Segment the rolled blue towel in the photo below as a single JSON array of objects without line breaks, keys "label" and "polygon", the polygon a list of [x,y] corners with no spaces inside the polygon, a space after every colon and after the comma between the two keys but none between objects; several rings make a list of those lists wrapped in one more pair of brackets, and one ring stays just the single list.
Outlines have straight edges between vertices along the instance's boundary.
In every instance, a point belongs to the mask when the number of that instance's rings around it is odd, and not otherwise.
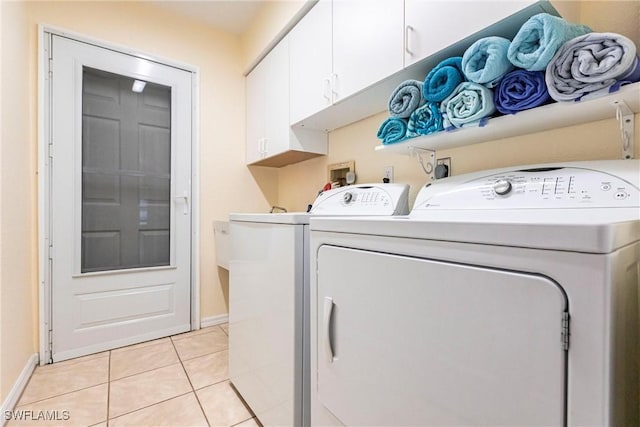
[{"label": "rolled blue towel", "polygon": [[404,119],[390,117],[385,120],[381,125],[376,136],[383,141],[383,144],[390,144],[400,142],[408,138],[406,137],[407,127],[407,121]]},{"label": "rolled blue towel", "polygon": [[429,102],[440,102],[450,95],[456,87],[466,79],[462,70],[462,57],[452,57],[444,60],[437,65],[429,72],[424,81],[422,89],[424,98]]},{"label": "rolled blue towel", "polygon": [[539,71],[544,70],[558,49],[567,41],[590,32],[590,28],[584,25],[572,24],[558,17],[544,13],[540,13],[529,18],[520,29],[512,41],[509,47],[507,56],[511,63],[517,67],[532,71]]},{"label": "rolled blue towel", "polygon": [[494,90],[494,100],[497,110],[504,114],[514,114],[521,111],[537,107],[547,102],[550,98],[546,85],[544,72],[538,71],[515,70],[507,74],[500,82]]},{"label": "rolled blue towel", "polygon": [[462,69],[468,80],[477,83],[482,84],[490,88],[495,87],[500,79],[515,67],[507,58],[507,54],[510,44],[509,39],[493,36],[480,39],[474,43],[465,51],[462,61]]},{"label": "rolled blue towel", "polygon": [[426,135],[437,132],[444,130],[442,114],[439,109],[439,104],[432,102],[428,102],[428,103],[414,111],[410,117],[407,126],[406,137],[416,137],[422,135]]},{"label": "rolled blue towel", "polygon": [[614,33],[590,33],[575,38],[567,42],[560,48],[547,67],[545,78],[550,97],[558,101],[577,101],[582,99],[598,97],[616,91],[622,85],[640,80],[640,66],[635,44],[627,37]]},{"label": "rolled blue towel", "polygon": [[424,100],[422,96],[422,82],[417,80],[408,80],[403,82],[395,88],[389,100],[388,107],[389,113],[391,117],[400,118],[408,118],[414,110],[424,104]]},{"label": "rolled blue towel", "polygon": [[483,85],[471,82],[462,82],[449,97],[442,102],[441,107],[441,111],[443,114],[443,125],[446,130],[450,130],[456,128],[471,126],[483,126],[486,118],[490,116],[495,112],[495,108],[492,91]]}]

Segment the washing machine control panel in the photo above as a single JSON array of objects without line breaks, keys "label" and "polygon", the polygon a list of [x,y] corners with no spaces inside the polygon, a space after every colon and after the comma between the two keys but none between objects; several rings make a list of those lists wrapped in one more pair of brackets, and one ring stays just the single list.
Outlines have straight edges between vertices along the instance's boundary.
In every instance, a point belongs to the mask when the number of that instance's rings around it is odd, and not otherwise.
[{"label": "washing machine control panel", "polygon": [[631,182],[609,173],[596,170],[571,167],[549,167],[517,170],[486,175],[454,183],[443,183],[442,187],[438,183],[423,187],[416,200],[414,211],[424,209],[504,209],[551,208],[640,207],[640,194],[637,182]]},{"label": "washing machine control panel", "polygon": [[410,186],[403,184],[360,184],[333,189],[320,194],[314,203],[310,213],[321,215],[405,215],[409,213],[408,196]]}]

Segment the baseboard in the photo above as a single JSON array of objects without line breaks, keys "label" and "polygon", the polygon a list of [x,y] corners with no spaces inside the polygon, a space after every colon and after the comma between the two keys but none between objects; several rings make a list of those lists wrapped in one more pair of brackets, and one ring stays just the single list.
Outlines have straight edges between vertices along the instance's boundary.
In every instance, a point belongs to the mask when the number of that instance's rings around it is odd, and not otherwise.
[{"label": "baseboard", "polygon": [[204,318],[201,319],[201,328],[203,328],[217,325],[225,323],[229,322],[228,321],[228,314],[223,314],[225,315],[212,316]]},{"label": "baseboard", "polygon": [[35,369],[39,362],[39,355],[35,353],[31,355],[19,376],[3,402],[0,414],[0,427],[3,427],[7,421],[5,415],[5,411],[10,411],[14,410],[16,405]]}]

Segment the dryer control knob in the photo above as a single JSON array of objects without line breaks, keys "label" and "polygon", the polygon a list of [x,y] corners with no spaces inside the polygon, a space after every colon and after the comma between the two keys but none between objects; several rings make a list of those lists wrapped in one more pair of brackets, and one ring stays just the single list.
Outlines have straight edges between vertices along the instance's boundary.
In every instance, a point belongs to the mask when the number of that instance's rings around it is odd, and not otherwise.
[{"label": "dryer control knob", "polygon": [[504,180],[499,180],[493,184],[493,189],[497,195],[505,195],[511,192],[512,188],[512,183],[508,180],[506,180],[502,179]]},{"label": "dryer control knob", "polygon": [[346,192],[343,197],[343,199],[345,203],[349,203],[351,202],[353,198],[353,194],[350,192]]}]

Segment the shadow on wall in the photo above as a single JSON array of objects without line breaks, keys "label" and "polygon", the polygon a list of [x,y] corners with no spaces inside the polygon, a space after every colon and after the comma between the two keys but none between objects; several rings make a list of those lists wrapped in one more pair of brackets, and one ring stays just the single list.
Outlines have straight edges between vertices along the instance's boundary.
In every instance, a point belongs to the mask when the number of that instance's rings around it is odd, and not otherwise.
[{"label": "shadow on wall", "polygon": [[221,288],[223,295],[224,302],[227,312],[229,311],[229,271],[226,269],[218,266],[217,268],[219,281],[221,286]]},{"label": "shadow on wall", "polygon": [[268,167],[258,166],[247,166],[256,183],[259,187],[269,206],[278,205],[278,178],[277,169]]}]

